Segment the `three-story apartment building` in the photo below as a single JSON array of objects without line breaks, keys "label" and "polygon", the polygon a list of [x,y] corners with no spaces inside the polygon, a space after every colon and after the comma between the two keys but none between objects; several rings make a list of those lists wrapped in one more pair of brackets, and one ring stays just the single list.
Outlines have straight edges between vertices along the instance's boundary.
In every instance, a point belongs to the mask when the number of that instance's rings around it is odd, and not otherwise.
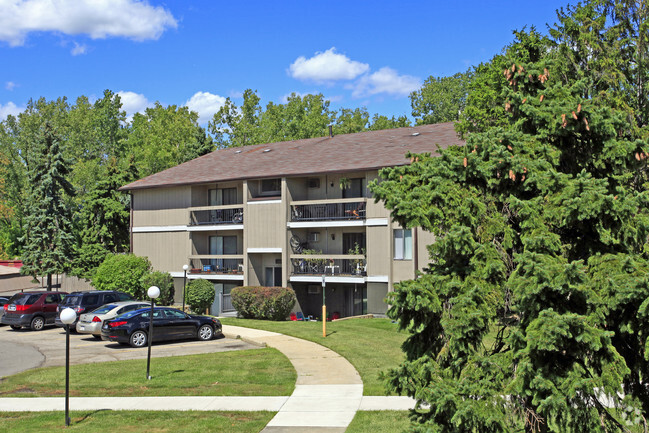
[{"label": "three-story apartment building", "polygon": [[320,315],[323,298],[323,279],[328,312],[341,317],[371,313],[384,314],[388,308],[383,299],[398,281],[412,278],[429,263],[426,246],[434,241],[432,235],[417,228],[405,229],[392,222],[389,211],[372,197],[367,185],[377,178],[380,168],[409,164],[406,153],[435,153],[438,148],[462,143],[455,134],[452,123],[447,123],[222,149],[124,186],[131,194],[131,250],[135,255],[148,257],[155,269],[168,272],[173,276],[177,301],[181,302],[186,265],[188,279],[203,278],[214,283],[216,291],[212,314],[222,314],[233,311],[229,295],[231,289],[240,285],[288,286],[295,290],[298,302],[295,309],[315,317]]}]

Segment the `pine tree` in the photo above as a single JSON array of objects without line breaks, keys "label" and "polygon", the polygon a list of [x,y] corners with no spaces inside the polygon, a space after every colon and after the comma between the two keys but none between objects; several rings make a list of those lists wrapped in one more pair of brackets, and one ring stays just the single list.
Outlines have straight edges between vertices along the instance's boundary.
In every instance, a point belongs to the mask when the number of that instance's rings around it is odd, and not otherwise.
[{"label": "pine tree", "polygon": [[47,289],[52,289],[52,275],[63,272],[70,267],[75,239],[68,199],[74,196],[74,190],[66,177],[69,172],[67,163],[63,157],[60,147],[61,138],[47,120],[40,128],[34,142],[36,151],[31,154],[32,160],[29,168],[28,177],[31,190],[27,214],[25,218],[25,249],[22,257],[24,265],[21,269],[22,273],[34,276],[47,276]]},{"label": "pine tree", "polygon": [[408,227],[419,226],[436,234],[437,242],[429,246],[432,260],[426,273],[413,281],[401,282],[389,297],[389,315],[411,334],[403,346],[407,360],[387,375],[392,390],[412,396],[431,407],[413,412],[423,431],[446,432],[593,432],[638,430],[649,414],[649,320],[648,236],[649,226],[647,163],[649,152],[646,123],[638,122],[644,106],[632,97],[634,82],[617,66],[629,60],[620,44],[633,45],[632,41],[620,41],[617,23],[607,2],[591,2],[562,12],[549,40],[532,30],[517,33],[517,40],[494,65],[500,74],[489,74],[497,94],[478,109],[494,114],[491,102],[501,102],[505,118],[495,122],[488,117],[467,135],[466,146],[446,149],[437,157],[414,154],[411,166],[382,170],[383,182],[372,185],[373,193],[391,209],[395,220]]}]

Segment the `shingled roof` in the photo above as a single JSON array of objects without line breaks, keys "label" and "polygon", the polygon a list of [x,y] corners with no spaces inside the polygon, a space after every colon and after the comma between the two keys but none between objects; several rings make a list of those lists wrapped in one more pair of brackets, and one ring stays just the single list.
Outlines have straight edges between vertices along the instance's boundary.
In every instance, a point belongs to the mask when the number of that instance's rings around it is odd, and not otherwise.
[{"label": "shingled roof", "polygon": [[301,176],[322,173],[335,173],[372,170],[384,167],[404,165],[410,162],[405,156],[408,151],[416,153],[429,152],[433,154],[440,148],[463,144],[454,131],[453,123],[438,124],[340,135],[249,146],[221,149],[126,185],[120,190],[130,190],[232,181],[235,180]]}]

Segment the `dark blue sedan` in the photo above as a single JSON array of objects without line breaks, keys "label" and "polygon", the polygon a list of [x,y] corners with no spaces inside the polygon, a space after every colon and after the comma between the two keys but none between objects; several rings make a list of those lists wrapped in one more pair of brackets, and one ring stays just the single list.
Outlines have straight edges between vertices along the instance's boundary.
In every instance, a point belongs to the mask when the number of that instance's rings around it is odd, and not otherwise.
[{"label": "dark blue sedan", "polygon": [[[153,342],[193,338],[205,341],[210,340],[218,335],[222,335],[222,326],[219,320],[213,317],[187,314],[177,309],[162,307],[155,307],[153,311]],[[124,314],[113,319],[105,321],[102,327],[102,339],[130,345],[134,347],[143,347],[148,345],[150,308],[143,308]]]}]

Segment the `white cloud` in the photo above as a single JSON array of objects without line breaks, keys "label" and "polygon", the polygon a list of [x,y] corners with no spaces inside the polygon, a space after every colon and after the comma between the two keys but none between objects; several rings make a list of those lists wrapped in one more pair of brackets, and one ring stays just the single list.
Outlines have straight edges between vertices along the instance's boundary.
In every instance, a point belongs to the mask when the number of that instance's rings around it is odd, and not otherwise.
[{"label": "white cloud", "polygon": [[79,44],[75,42],[74,43],[74,47],[71,51],[71,54],[74,56],[85,54],[86,54],[87,50],[87,46],[84,44]]},{"label": "white cloud", "polygon": [[140,41],[150,39],[158,39],[167,28],[177,28],[177,22],[169,11],[160,6],[151,6],[147,1],[129,0],[0,0],[0,41],[8,42],[12,46],[23,45],[28,34],[32,32],[59,32],[70,35],[86,34],[93,39],[103,39],[109,37],[122,37]]},{"label": "white cloud", "polygon": [[376,72],[363,76],[354,85],[348,86],[353,88],[352,96],[356,97],[360,97],[384,93],[400,97],[406,96],[421,87],[421,80],[417,77],[406,75],[400,75],[394,70],[388,67],[383,67]]},{"label": "white cloud", "polygon": [[117,93],[120,97],[122,105],[122,109],[127,112],[127,120],[130,121],[135,113],[139,112],[142,113],[146,110],[145,109],[154,105],[152,102],[147,99],[144,95],[133,92],[127,91],[118,91]]},{"label": "white cloud", "polygon": [[16,106],[13,102],[8,102],[8,103],[4,105],[0,104],[0,121],[2,121],[6,119],[8,115],[12,115],[16,116],[20,113],[24,111],[25,108]]},{"label": "white cloud", "polygon": [[6,90],[11,91],[18,86],[15,82],[9,81],[5,83],[5,86]]},{"label": "white cloud", "polygon": [[324,52],[318,52],[312,57],[308,59],[303,56],[298,57],[289,68],[290,75],[294,78],[304,81],[324,82],[342,80],[351,80],[368,71],[370,65],[363,63],[350,60],[347,56],[335,52],[335,47],[333,47]]},{"label": "white cloud", "polygon": [[212,94],[208,92],[201,92],[199,91],[192,96],[185,104],[190,110],[198,113],[199,117],[198,121],[200,125],[206,125],[211,120],[213,116],[226,102],[226,98],[221,96]]}]

